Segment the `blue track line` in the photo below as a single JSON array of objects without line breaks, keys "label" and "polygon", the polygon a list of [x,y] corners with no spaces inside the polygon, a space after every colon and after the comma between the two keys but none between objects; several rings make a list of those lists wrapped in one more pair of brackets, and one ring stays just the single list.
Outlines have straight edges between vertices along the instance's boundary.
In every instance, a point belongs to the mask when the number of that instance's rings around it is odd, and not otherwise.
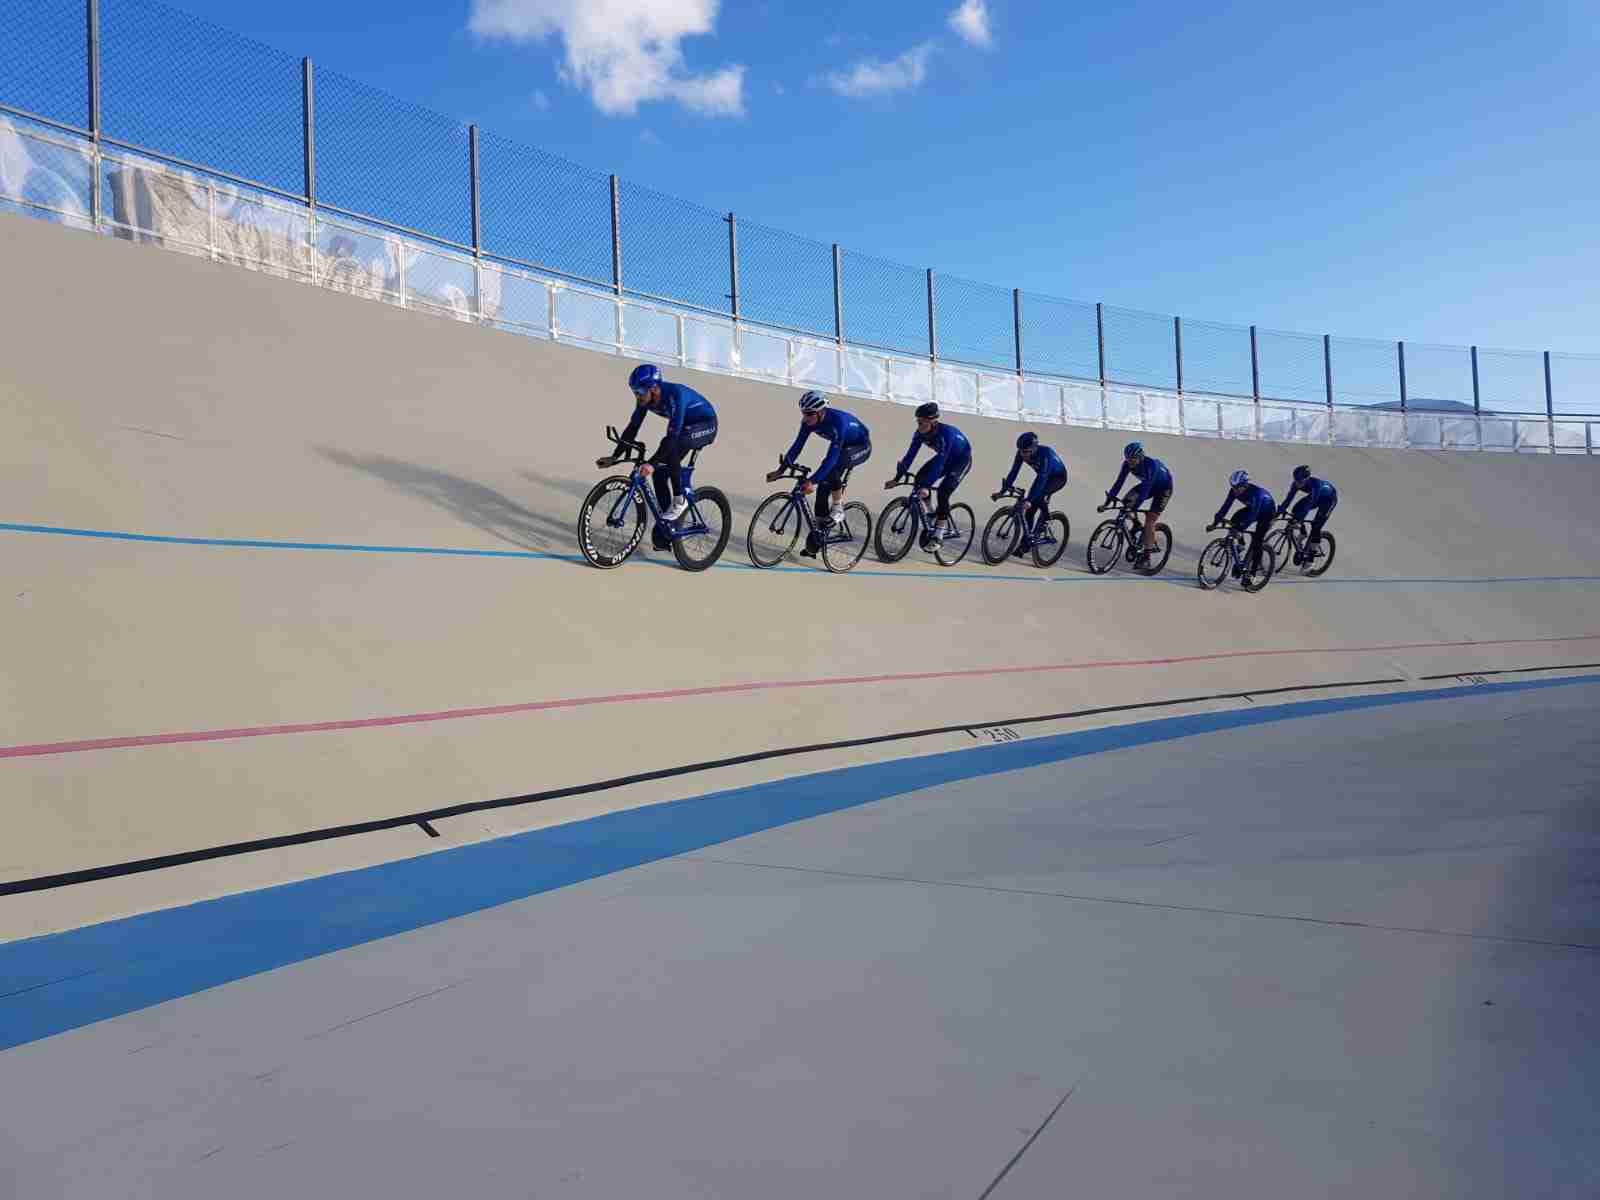
[{"label": "blue track line", "polygon": [[1600,676],[1487,684],[1299,702],[1214,713],[1199,713],[833,770],[622,811],[394,862],[0,945],[0,1051],[271,970],[755,833],[944,784],[1107,752],[1290,720],[1444,700],[1600,684]]},{"label": "blue track line", "polygon": [[[0,523],[0,531],[150,544],[249,549],[284,550],[556,561],[582,563],[586,561],[580,554],[525,550],[508,550],[235,538],[216,538],[150,534],[21,523]],[[1011,575],[990,571],[857,569],[849,573],[860,576],[1045,584],[1142,583],[1194,586],[1189,577],[1164,574],[1152,577],[1123,573],[1096,576],[1082,573]],[[1280,584],[1335,586],[1405,586],[1442,585],[1464,586],[1569,583],[1598,584],[1600,576],[1572,575],[1492,577],[1306,578],[1287,577],[1275,581]],[[795,565],[764,568],[775,572],[817,574],[817,568]],[[714,569],[748,571],[761,569],[746,563],[722,561],[714,565]],[[677,568],[674,560],[641,557],[638,561],[651,565]]]}]

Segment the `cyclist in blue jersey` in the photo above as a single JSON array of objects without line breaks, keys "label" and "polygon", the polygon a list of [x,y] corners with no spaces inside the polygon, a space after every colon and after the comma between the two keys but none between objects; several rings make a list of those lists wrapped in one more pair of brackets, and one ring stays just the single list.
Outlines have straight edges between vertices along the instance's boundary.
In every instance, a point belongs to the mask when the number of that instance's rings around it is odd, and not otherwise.
[{"label": "cyclist in blue jersey", "polygon": [[[683,460],[690,452],[713,444],[718,432],[717,414],[708,399],[690,387],[667,382],[655,364],[641,364],[631,372],[628,385],[636,400],[636,408],[620,436],[624,445],[634,440],[648,412],[665,417],[668,430],[649,461],[654,466],[653,482],[663,521],[676,522],[688,508],[686,493],[692,471],[684,469]],[[657,550],[670,549],[671,542],[658,523],[652,530],[652,543]],[[619,461],[621,446],[609,462]]]},{"label": "cyclist in blue jersey", "polygon": [[1309,525],[1309,539],[1304,558],[1313,562],[1320,552],[1322,530],[1338,502],[1338,491],[1330,481],[1313,476],[1309,465],[1299,465],[1294,470],[1291,486],[1278,509],[1279,515],[1283,515],[1298,492],[1302,491],[1306,494],[1296,503],[1291,515],[1297,520],[1304,520],[1309,512],[1316,511]]},{"label": "cyclist in blue jersey", "polygon": [[829,529],[841,516],[849,477],[853,469],[868,460],[871,454],[870,431],[857,417],[841,409],[830,407],[827,395],[815,390],[808,390],[800,398],[801,425],[795,441],[779,461],[779,474],[795,462],[809,438],[814,434],[831,444],[816,470],[809,475],[802,489],[808,494],[816,492],[815,509],[816,529],[808,533],[806,546],[800,556],[815,557],[823,544],[817,531]]},{"label": "cyclist in blue jersey", "polygon": [[[1246,471],[1238,469],[1229,478],[1229,489],[1221,506],[1214,517],[1214,524],[1220,525],[1225,521],[1228,510],[1237,502],[1242,508],[1233,517],[1231,522],[1233,529],[1242,531],[1253,523],[1248,560],[1249,571],[1253,574],[1259,571],[1264,539],[1278,510],[1271,493],[1259,485],[1251,482]],[[1236,577],[1241,573],[1236,566],[1233,573]]]},{"label": "cyclist in blue jersey", "polygon": [[1155,545],[1155,536],[1158,519],[1170,502],[1174,486],[1173,475],[1163,462],[1146,454],[1142,443],[1136,441],[1125,445],[1123,463],[1115,482],[1106,494],[1107,503],[1117,503],[1119,489],[1130,474],[1140,481],[1137,487],[1131,488],[1122,501],[1125,507],[1136,509],[1146,501],[1150,502],[1143,530],[1142,544],[1138,551],[1138,561],[1146,560]]},{"label": "cyclist in blue jersey", "polygon": [[[972,454],[970,444],[965,436],[953,426],[943,423],[938,405],[928,401],[915,410],[917,431],[913,436],[907,452],[897,465],[897,474],[906,474],[921,447],[928,446],[935,454],[918,470],[915,480],[916,497],[925,505],[933,489],[937,487],[937,506],[934,519],[936,529],[949,521],[951,497],[972,466]],[[941,542],[936,532],[925,532],[921,540],[922,549],[930,551],[939,549]]]},{"label": "cyclist in blue jersey", "polygon": [[1022,557],[1031,551],[1031,540],[1044,530],[1048,515],[1048,498],[1065,487],[1068,480],[1067,468],[1057,453],[1050,447],[1040,442],[1036,433],[1029,431],[1019,435],[1016,443],[1017,451],[1011,468],[1001,483],[1000,491],[1004,493],[1012,487],[1023,464],[1028,464],[1036,475],[1024,501],[1024,518],[1027,537],[1019,539],[1013,557]]}]

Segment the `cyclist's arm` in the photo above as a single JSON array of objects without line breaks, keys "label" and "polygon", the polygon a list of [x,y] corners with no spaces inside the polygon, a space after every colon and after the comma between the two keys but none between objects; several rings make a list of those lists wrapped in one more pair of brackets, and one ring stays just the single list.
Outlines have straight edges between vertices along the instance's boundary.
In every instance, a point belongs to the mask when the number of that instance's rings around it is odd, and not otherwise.
[{"label": "cyclist's arm", "polygon": [[1119,492],[1130,472],[1128,465],[1124,462],[1115,481],[1108,490],[1107,497],[1113,497]]},{"label": "cyclist's arm", "polygon": [[1007,475],[1003,479],[1000,490],[1005,491],[1012,487],[1018,474],[1023,461],[1020,452],[1014,456],[1014,460],[1011,468]]},{"label": "cyclist's arm", "polygon": [[1235,498],[1230,490],[1225,497],[1223,504],[1216,513],[1213,520],[1213,524],[1222,524],[1225,520],[1228,512],[1235,502]]},{"label": "cyclist's arm", "polygon": [[919,432],[914,434],[907,452],[897,464],[897,474],[906,474],[922,443],[922,436]]},{"label": "cyclist's arm", "polygon": [[828,478],[830,473],[836,468],[842,453],[843,439],[842,435],[833,439],[825,456],[813,474],[812,478]]},{"label": "cyclist's arm", "polygon": [[621,441],[625,443],[633,441],[638,433],[648,409],[645,405],[636,405],[631,417],[621,434]]},{"label": "cyclist's arm", "polygon": [[781,461],[784,466],[790,466],[796,461],[811,433],[810,428],[802,424],[795,440],[788,451],[782,456]]},{"label": "cyclist's arm", "polygon": [[681,393],[669,396],[663,388],[663,398],[668,406],[667,419],[668,426],[666,434],[666,438],[674,438],[681,434],[685,419],[688,402]]}]

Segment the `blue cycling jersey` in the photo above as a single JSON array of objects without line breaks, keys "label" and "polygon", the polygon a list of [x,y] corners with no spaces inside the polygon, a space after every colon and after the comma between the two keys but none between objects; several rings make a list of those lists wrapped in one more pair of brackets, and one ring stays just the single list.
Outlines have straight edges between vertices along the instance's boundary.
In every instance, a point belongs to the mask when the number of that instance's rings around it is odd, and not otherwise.
[{"label": "blue cycling jersey", "polygon": [[1291,481],[1291,485],[1279,508],[1286,509],[1299,491],[1303,491],[1313,507],[1320,507],[1337,501],[1338,496],[1337,489],[1328,481],[1314,476],[1302,481]]},{"label": "blue cycling jersey", "polygon": [[1227,492],[1222,506],[1215,515],[1214,522],[1219,524],[1224,521],[1227,513],[1234,503],[1241,504],[1241,515],[1244,525],[1270,517],[1276,513],[1277,507],[1272,495],[1264,488],[1257,484],[1247,484],[1244,498],[1235,497],[1231,487]]},{"label": "blue cycling jersey", "polygon": [[1146,498],[1160,491],[1173,489],[1173,478],[1170,471],[1162,461],[1145,455],[1136,466],[1130,468],[1125,460],[1113,485],[1108,491],[1108,495],[1115,495],[1121,488],[1125,480],[1130,474],[1142,481],[1141,491]]},{"label": "blue cycling jersey", "polygon": [[666,417],[668,425],[666,436],[670,438],[680,435],[684,426],[715,422],[717,418],[714,407],[702,394],[684,385],[663,382],[660,386],[660,400],[637,405],[622,435],[624,442],[635,438],[647,412]]},{"label": "blue cycling jersey", "polygon": [[829,450],[815,471],[810,474],[813,479],[824,479],[836,468],[843,450],[870,443],[870,434],[866,426],[855,416],[843,410],[829,407],[814,428],[803,423],[794,442],[782,459],[784,466],[793,465],[809,437],[814,434],[831,443]]},{"label": "blue cycling jersey", "polygon": [[918,475],[930,482],[943,476],[958,473],[971,459],[971,447],[966,437],[955,427],[941,422],[928,434],[914,433],[907,452],[897,465],[897,471],[902,474],[907,472],[920,447],[926,445],[934,451],[934,458],[924,465]]},{"label": "blue cycling jersey", "polygon": [[[1049,479],[1058,474],[1064,482],[1068,473],[1064,463],[1056,452],[1040,442],[1035,447],[1030,465],[1034,471],[1037,479]],[[1010,470],[1002,482],[1001,491],[1009,489],[1013,484],[1025,460],[1019,451],[1016,455]]]}]

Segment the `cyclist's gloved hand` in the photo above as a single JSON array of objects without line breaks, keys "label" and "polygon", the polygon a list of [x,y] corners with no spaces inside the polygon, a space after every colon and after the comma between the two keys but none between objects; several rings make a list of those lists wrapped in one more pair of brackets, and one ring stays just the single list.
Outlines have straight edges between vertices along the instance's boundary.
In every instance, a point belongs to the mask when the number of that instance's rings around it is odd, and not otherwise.
[{"label": "cyclist's gloved hand", "polygon": [[816,484],[808,479],[802,485],[803,494],[810,495],[815,491]]}]

